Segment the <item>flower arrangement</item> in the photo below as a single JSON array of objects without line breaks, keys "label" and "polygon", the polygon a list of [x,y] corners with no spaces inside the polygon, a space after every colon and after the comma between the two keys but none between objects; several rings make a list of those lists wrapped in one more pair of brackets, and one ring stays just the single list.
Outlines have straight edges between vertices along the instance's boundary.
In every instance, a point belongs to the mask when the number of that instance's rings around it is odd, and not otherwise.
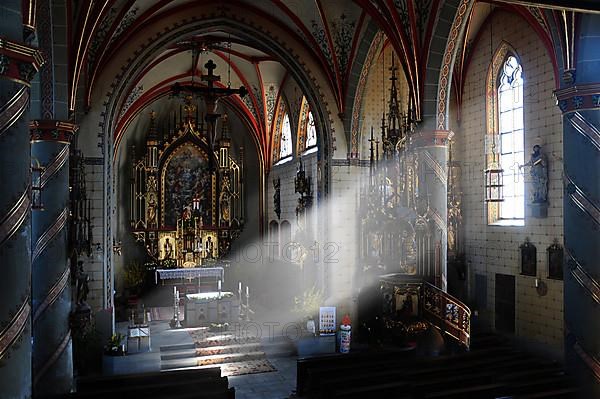
[{"label": "flower arrangement", "polygon": [[109,339],[107,344],[104,349],[105,354],[112,356],[121,356],[125,354],[125,350],[124,345],[122,342],[126,336],[120,333],[114,333]]},{"label": "flower arrangement", "polygon": [[321,305],[323,302],[323,293],[314,286],[304,292],[303,292],[301,297],[294,297],[294,307],[293,311],[300,314],[308,319],[311,319],[317,316]]}]

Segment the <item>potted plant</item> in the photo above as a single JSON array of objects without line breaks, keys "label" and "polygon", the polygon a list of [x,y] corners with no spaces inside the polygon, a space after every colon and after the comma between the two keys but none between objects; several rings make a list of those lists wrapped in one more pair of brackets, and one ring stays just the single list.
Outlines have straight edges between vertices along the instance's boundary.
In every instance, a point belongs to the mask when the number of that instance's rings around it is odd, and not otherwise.
[{"label": "potted plant", "polygon": [[127,289],[128,289],[132,296],[137,296],[140,294],[141,290],[144,280],[146,269],[144,265],[139,262],[135,261],[126,265],[124,269],[124,281]]},{"label": "potted plant", "polygon": [[114,333],[110,338],[105,348],[105,354],[111,356],[121,356],[125,354],[125,346],[123,342],[125,336],[120,333]]}]

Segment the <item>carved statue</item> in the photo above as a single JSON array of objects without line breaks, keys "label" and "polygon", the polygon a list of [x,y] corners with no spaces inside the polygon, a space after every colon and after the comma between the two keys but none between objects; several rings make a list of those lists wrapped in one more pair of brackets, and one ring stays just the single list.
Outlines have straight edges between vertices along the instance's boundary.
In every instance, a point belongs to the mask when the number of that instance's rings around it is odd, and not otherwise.
[{"label": "carved statue", "polygon": [[206,257],[211,258],[213,257],[213,253],[214,243],[212,242],[212,238],[213,237],[209,236],[207,238],[206,244],[205,242]]},{"label": "carved statue", "polygon": [[541,145],[534,145],[530,160],[523,166],[530,166],[530,175],[532,182],[531,203],[543,203],[547,202],[548,184],[548,173],[546,156],[541,151]]},{"label": "carved statue", "polygon": [[167,237],[163,246],[164,254],[164,259],[169,259],[173,258],[173,247],[168,238]]},{"label": "carved statue", "polygon": [[157,204],[155,200],[155,198],[153,194],[151,194],[148,202],[147,209],[147,225],[149,228],[156,227],[156,208]]},{"label": "carved statue", "polygon": [[88,274],[84,272],[83,267],[83,261],[79,261],[76,274],[76,302],[78,306],[83,306],[87,305],[86,300],[87,300],[87,296],[89,292],[89,288],[88,284],[89,282],[89,278]]},{"label": "carved statue", "polygon": [[230,220],[230,213],[229,200],[227,195],[223,195],[221,199],[220,207],[221,209],[221,219],[227,224]]}]

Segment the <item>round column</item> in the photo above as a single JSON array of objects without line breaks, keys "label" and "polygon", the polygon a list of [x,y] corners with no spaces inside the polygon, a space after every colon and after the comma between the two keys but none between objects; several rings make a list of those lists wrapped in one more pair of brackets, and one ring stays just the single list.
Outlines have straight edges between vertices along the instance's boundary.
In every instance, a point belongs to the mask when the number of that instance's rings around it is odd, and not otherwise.
[{"label": "round column", "polygon": [[[445,291],[447,290],[447,189],[448,140],[454,135],[451,131],[443,130],[420,132],[413,137],[412,143],[417,154],[417,160],[419,167],[418,196],[427,202],[428,211],[426,216],[430,221],[431,247],[428,254],[421,254],[419,274],[431,281],[438,287]],[[416,204],[422,207],[426,204]]]},{"label": "round column", "polygon": [[29,112],[29,82],[44,61],[38,51],[22,43],[23,31],[20,0],[2,2],[0,16],[0,179],[2,186],[0,193],[0,256],[2,260],[0,284],[0,384],[2,397],[13,398],[31,398],[31,323],[30,280],[31,271],[30,248],[31,221],[30,194],[30,149],[28,124]]},{"label": "round column", "polygon": [[571,60],[571,69],[565,71],[562,88],[556,92],[557,103],[563,114],[564,190],[564,244],[565,248],[564,291],[565,345],[566,366],[569,373],[582,379],[587,392],[582,392],[581,397],[600,397],[600,391],[600,308],[600,205],[600,84],[598,77],[600,44],[598,40],[600,33],[600,16],[581,13],[576,38],[576,63]]},{"label": "round column", "polygon": [[71,123],[52,120],[31,121],[31,144],[32,166],[40,165],[42,169],[39,179],[40,199],[39,204],[34,200],[32,214],[32,240],[31,244],[32,278],[33,346],[33,388],[35,396],[45,396],[62,394],[70,392],[73,381],[72,349],[69,316],[71,308],[70,269],[68,259],[68,243],[67,224],[69,213],[69,145],[72,137],[77,127]]}]

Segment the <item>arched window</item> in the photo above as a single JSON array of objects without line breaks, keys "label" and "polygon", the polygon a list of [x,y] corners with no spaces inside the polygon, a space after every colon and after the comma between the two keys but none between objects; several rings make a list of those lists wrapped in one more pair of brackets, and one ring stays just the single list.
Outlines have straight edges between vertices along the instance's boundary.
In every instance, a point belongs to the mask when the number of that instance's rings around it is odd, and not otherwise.
[{"label": "arched window", "polygon": [[495,55],[488,78],[488,136],[487,167],[502,170],[502,188],[498,201],[488,202],[488,224],[524,225],[524,211],[525,207],[524,190],[524,179],[522,174],[521,167],[525,162],[524,157],[524,133],[523,92],[524,86],[522,66],[516,56],[512,55],[508,43],[503,43]]},{"label": "arched window", "polygon": [[498,96],[498,109],[500,156],[500,165],[503,170],[504,200],[500,206],[500,219],[515,220],[524,219],[524,180],[520,172],[520,168],[524,163],[524,137],[523,114],[523,87],[522,68],[515,56],[509,56],[505,62],[499,79]]},{"label": "arched window", "polygon": [[315,123],[313,117],[313,115],[311,111],[309,111],[308,116],[308,120],[306,128],[306,149],[308,149],[317,145],[317,139]]},{"label": "arched window", "polygon": [[317,151],[317,134],[315,122],[313,115],[307,100],[304,96],[302,100],[298,119],[297,142],[296,154],[300,155]]},{"label": "arched window", "polygon": [[289,115],[286,113],[283,118],[282,124],[281,126],[280,145],[279,160],[283,160],[285,158],[289,157],[292,153],[292,143],[291,128],[290,124]]}]

